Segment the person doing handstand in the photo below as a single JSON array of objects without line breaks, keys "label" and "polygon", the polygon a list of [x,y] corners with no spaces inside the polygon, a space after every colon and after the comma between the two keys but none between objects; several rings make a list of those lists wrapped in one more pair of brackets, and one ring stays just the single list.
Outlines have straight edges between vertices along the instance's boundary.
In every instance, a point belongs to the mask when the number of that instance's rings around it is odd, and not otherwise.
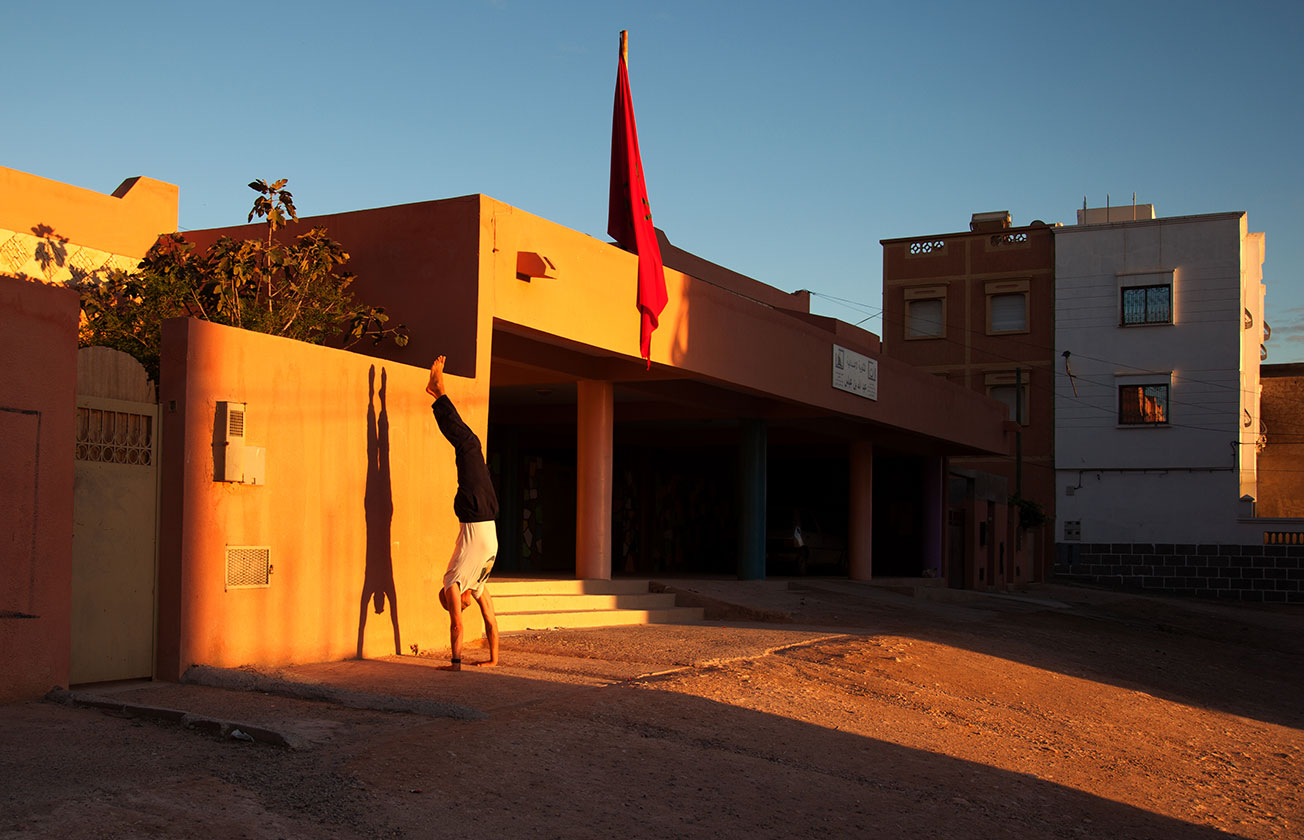
[{"label": "person doing handstand", "polygon": [[462,420],[445,391],[443,375],[446,357],[441,354],[432,365],[426,391],[436,399],[431,408],[441,432],[454,448],[458,487],[452,505],[460,524],[459,534],[439,592],[440,603],[450,614],[451,670],[461,670],[463,628],[462,613],[474,598],[480,606],[489,645],[489,660],[474,664],[488,666],[498,665],[499,643],[497,623],[487,581],[495,561],[498,545],[494,520],[498,513],[498,501],[478,438]]}]

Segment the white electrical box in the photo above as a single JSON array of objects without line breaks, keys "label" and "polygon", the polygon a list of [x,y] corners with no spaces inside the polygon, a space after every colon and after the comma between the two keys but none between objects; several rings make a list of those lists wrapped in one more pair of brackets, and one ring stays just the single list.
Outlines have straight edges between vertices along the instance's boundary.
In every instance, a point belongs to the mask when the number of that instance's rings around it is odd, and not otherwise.
[{"label": "white electrical box", "polygon": [[215,444],[214,480],[218,481],[256,485],[265,485],[265,447],[247,446],[245,435],[246,403],[219,401],[217,405],[217,415],[216,422],[218,434]]},{"label": "white electrical box", "polygon": [[218,436],[216,449],[215,480],[231,482],[242,482],[245,468],[245,417],[246,403],[219,401],[217,405],[217,414]]},{"label": "white electrical box", "polygon": [[266,451],[265,447],[245,446],[243,483],[258,486],[265,485],[265,459]]}]

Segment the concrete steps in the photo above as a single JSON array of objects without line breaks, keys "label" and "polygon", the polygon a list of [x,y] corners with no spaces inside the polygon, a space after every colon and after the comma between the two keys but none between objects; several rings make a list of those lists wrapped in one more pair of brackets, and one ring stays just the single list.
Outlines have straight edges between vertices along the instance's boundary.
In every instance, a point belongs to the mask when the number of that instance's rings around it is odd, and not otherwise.
[{"label": "concrete steps", "polygon": [[646,624],[697,623],[703,620],[704,610],[698,607],[677,607],[674,593],[651,593],[648,580],[496,579],[489,583],[500,632],[566,628],[583,628]]}]

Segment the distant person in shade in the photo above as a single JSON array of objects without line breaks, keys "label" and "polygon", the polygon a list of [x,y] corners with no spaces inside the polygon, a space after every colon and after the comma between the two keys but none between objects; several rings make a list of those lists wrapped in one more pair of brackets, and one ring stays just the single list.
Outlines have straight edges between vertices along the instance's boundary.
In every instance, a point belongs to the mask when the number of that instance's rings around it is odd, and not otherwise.
[{"label": "distant person in shade", "polygon": [[494,520],[498,513],[498,503],[479,439],[463,421],[446,393],[443,374],[446,358],[442,354],[433,363],[426,391],[435,398],[432,408],[439,429],[454,448],[458,487],[452,505],[460,524],[459,534],[439,594],[440,603],[450,614],[451,670],[461,670],[463,630],[462,613],[474,599],[481,609],[489,645],[489,660],[473,664],[488,666],[498,665],[499,639],[497,622],[487,584],[496,556],[498,545]]}]

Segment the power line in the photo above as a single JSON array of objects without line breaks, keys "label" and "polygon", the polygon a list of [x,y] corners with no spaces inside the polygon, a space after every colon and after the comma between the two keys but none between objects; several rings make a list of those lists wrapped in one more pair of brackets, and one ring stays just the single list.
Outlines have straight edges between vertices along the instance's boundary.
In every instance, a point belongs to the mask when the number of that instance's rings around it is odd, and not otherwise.
[{"label": "power line", "polygon": [[[1257,399],[1258,395],[1246,389],[1221,383],[1196,379],[1187,375],[1179,375],[1183,383],[1199,384],[1236,392],[1252,399]],[[1224,434],[1240,434],[1233,430],[1222,428],[1213,428],[1169,421],[1158,426]],[[829,299],[863,312],[871,310],[867,304],[808,290],[810,294]],[[1017,358],[984,348],[979,351],[1003,362],[1018,365],[1032,364],[1033,360]],[[1011,336],[1003,336],[1000,340],[1004,343],[1012,343],[1043,352],[1049,349],[1043,344],[1027,341]],[[1112,379],[1107,382],[1096,379],[1090,375],[1074,374],[1073,377],[1112,391],[1116,383]],[[1118,410],[1113,407],[1108,408],[1075,397],[1076,404],[1098,411],[1116,416]],[[932,337],[962,349],[973,347],[969,343],[945,335]],[[1174,398],[1169,397],[1168,406],[1203,408],[1204,404]],[[1030,382],[1020,383],[1056,398],[1060,396],[1053,385],[1049,388]],[[1139,372],[1148,372],[1134,366],[1082,354],[1084,358],[1135,370]],[[894,323],[904,326],[905,322],[884,316],[884,323]],[[1060,372],[1054,369],[1054,358],[1048,358],[1049,368],[1056,377]],[[883,308],[872,310],[877,314],[885,313]],[[1238,379],[1241,371],[1235,370]]]},{"label": "power line", "polygon": [[[885,326],[889,324],[903,327],[908,323],[904,320],[889,318],[883,307],[875,308],[865,303],[807,290],[812,295],[834,301],[863,313],[869,312],[871,317],[882,314]],[[1047,354],[1045,358],[1053,364],[1056,348],[1014,336],[1000,336],[1001,343],[1008,345],[1017,345],[1039,353]],[[1236,391],[1253,399],[1259,395],[1237,385],[1201,379],[1185,374],[1182,379],[1188,382],[1225,390]],[[1142,373],[1153,372],[1127,363],[1095,356],[1072,350],[1073,356]],[[1003,361],[1028,363],[1028,359],[1019,359],[983,348],[979,351]],[[931,337],[960,348],[972,347],[971,343],[944,335]],[[1235,375],[1239,381],[1240,369],[1218,369]]]}]

